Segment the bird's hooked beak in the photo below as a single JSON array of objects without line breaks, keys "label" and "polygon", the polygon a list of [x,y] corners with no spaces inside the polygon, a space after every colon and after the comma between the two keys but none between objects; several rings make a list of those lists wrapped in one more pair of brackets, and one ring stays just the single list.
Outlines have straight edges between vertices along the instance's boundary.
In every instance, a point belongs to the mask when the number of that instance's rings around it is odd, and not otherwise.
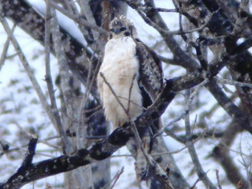
[{"label": "bird's hooked beak", "polygon": [[112,33],[119,34],[120,32],[121,31],[117,28],[116,28],[112,30],[114,32]]}]

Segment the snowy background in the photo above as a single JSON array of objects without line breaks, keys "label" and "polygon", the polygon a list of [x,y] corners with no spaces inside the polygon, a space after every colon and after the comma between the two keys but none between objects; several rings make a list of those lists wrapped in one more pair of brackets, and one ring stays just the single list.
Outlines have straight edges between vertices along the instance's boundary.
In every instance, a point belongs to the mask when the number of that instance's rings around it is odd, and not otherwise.
[{"label": "snowy background", "polygon": [[[11,176],[22,163],[22,157],[24,157],[29,139],[28,133],[35,133],[39,136],[39,140],[34,161],[39,161],[61,155],[54,147],[58,145],[59,139],[55,130],[44,111],[27,75],[12,45],[10,45],[7,53],[8,57],[0,69],[0,139],[10,145],[10,149],[18,148],[19,150],[6,154],[0,154],[0,182],[4,181]],[[192,126],[195,121],[205,121],[209,127],[221,131],[231,120],[221,107],[217,107],[212,116],[200,118],[200,115],[211,110],[217,102],[212,96],[204,87],[199,92],[198,97],[192,104],[194,109],[191,114],[191,118]],[[45,76],[45,60],[44,47],[42,46],[19,28],[17,27],[14,33],[25,55],[28,60],[43,91],[48,97],[46,84],[44,80]],[[216,174],[216,170],[218,170],[223,189],[231,189],[233,188],[228,181],[223,179],[225,175],[220,165],[211,158],[211,150],[218,144],[218,139],[213,139],[199,139],[195,144],[200,161],[210,179],[213,183],[217,184]],[[122,175],[119,179],[115,187],[120,189],[133,188],[135,181],[134,162],[133,158],[129,156],[121,157],[123,155],[131,155],[125,147],[120,149],[110,158],[112,167],[111,172],[112,177],[124,166],[124,171]],[[159,46],[158,53],[171,59],[172,55],[168,49],[164,49],[162,45],[162,38],[154,29],[146,24],[135,11],[129,8],[127,16],[136,26],[140,39],[146,43],[149,47]],[[171,152],[174,152],[174,157],[177,164],[190,185],[194,184],[198,177],[193,169],[193,165],[187,150],[183,144],[177,142],[170,137],[164,135],[164,138]],[[250,134],[244,132],[239,135],[230,150],[231,155],[235,162],[240,168],[246,178],[246,173],[242,164],[242,157],[249,161],[252,150],[251,145],[252,138]],[[178,94],[163,116],[163,121],[166,123],[182,113],[184,109],[184,93]],[[45,188],[47,182],[55,188],[61,188],[63,181],[63,174],[55,175],[26,185],[21,189],[40,188]],[[60,25],[67,30],[80,41],[84,43],[83,37],[74,22],[68,19],[59,13],[58,17]],[[186,74],[183,68],[175,66],[163,64],[163,68],[165,73],[165,78],[171,78]],[[171,30],[178,30],[178,14],[174,13],[161,13],[161,14]],[[58,67],[56,58],[51,55],[51,67],[52,77],[55,79],[58,73]],[[170,9],[174,8],[171,1],[163,0],[156,0],[156,6]],[[6,33],[0,24],[0,53],[1,53],[7,38]],[[30,2],[41,12],[45,11],[44,1],[32,0]],[[184,119],[176,123],[176,134],[184,135]],[[231,96],[236,89],[232,86],[227,85],[228,90],[227,95]],[[204,128],[198,128],[195,123],[195,132],[204,130]],[[200,181],[197,185],[198,188],[205,188]],[[12,28],[13,23],[8,21],[9,24]],[[224,70],[219,74],[226,74]],[[198,108],[197,103],[203,105]],[[239,104],[238,99],[234,103]],[[179,36],[176,39],[181,40]],[[55,95],[58,96],[58,90]]]}]

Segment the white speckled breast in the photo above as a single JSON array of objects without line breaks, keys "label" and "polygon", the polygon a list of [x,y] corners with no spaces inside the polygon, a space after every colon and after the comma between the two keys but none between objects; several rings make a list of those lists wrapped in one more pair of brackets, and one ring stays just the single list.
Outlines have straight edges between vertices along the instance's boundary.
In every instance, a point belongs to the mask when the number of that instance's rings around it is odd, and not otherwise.
[{"label": "white speckled breast", "polygon": [[[130,120],[127,115],[114,96],[108,86],[104,81],[104,79],[100,76],[100,72],[102,72],[112,88],[125,108],[129,113],[131,120],[133,120],[139,116],[142,112],[142,98],[139,87],[137,82],[138,76],[139,66],[137,58],[135,56],[135,49],[136,45],[131,37],[124,37],[122,38],[109,40],[106,45],[105,48],[104,58],[98,74],[97,80],[98,88],[105,112],[105,115],[108,121],[111,121],[115,127],[122,125],[125,122]],[[129,101],[129,96],[130,98],[130,104]],[[134,75],[136,77],[133,79]]]}]

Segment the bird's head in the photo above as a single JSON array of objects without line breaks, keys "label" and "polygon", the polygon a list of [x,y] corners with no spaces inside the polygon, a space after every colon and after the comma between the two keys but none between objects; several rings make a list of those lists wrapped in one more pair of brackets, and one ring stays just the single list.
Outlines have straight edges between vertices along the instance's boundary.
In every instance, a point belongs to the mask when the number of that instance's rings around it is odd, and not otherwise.
[{"label": "bird's head", "polygon": [[124,16],[119,16],[121,17],[117,17],[112,20],[109,27],[110,31],[109,39],[121,38],[122,37],[130,36],[134,38],[138,37],[137,36],[136,30],[132,22],[129,20]]}]

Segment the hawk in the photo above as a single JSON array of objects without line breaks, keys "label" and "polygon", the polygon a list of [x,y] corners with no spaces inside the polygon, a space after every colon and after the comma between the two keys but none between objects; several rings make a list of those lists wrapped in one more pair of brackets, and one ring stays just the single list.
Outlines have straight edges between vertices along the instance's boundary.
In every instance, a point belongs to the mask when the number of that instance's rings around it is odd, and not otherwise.
[{"label": "hawk", "polygon": [[[133,24],[124,15],[113,19],[110,24],[110,33],[108,41],[105,46],[104,58],[99,70],[97,78],[97,83],[98,89],[105,113],[106,119],[112,123],[115,128],[121,126],[130,121],[133,121],[143,113],[146,109],[156,99],[162,88],[163,84],[163,74],[161,64],[161,62],[155,53],[151,50],[138,39],[136,29]],[[146,174],[146,169],[144,167],[146,163],[140,162],[138,166],[138,159],[137,162],[137,168],[140,169],[140,174],[143,178]],[[158,123],[156,123],[154,129],[158,130]],[[138,157],[140,153],[136,155]]]}]

